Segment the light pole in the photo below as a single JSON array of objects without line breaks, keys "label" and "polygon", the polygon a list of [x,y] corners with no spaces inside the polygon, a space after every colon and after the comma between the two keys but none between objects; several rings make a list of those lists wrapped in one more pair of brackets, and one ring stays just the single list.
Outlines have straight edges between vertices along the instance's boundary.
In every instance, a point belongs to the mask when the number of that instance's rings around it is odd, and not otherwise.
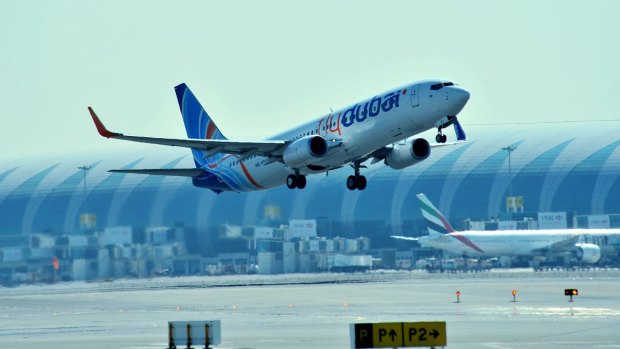
[{"label": "light pole", "polygon": [[509,174],[509,195],[513,208],[514,211],[516,211],[514,205],[514,201],[512,189],[512,185],[511,164],[511,154],[516,148],[515,146],[510,145],[506,147],[502,147],[501,149],[508,152],[508,156]]},{"label": "light pole", "polygon": [[87,192],[87,187],[86,176],[88,171],[93,167],[89,166],[85,166],[81,166],[77,168],[83,171],[84,189],[84,203],[83,214],[84,214],[88,213],[88,209]]}]

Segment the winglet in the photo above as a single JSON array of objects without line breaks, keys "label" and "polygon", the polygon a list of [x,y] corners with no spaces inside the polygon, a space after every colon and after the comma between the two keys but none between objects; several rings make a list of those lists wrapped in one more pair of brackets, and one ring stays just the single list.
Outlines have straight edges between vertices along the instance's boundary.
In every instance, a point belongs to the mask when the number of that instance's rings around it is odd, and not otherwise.
[{"label": "winglet", "polygon": [[112,138],[120,135],[122,134],[112,132],[108,130],[107,129],[100,120],[94,111],[91,107],[88,107],[89,112],[91,116],[100,135],[107,138]]}]

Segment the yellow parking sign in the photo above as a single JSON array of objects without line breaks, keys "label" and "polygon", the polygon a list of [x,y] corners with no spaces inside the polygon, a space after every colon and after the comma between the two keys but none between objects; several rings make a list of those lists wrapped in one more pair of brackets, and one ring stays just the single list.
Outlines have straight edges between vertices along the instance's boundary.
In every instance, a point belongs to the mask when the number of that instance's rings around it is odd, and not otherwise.
[{"label": "yellow parking sign", "polygon": [[404,329],[403,333],[404,337],[404,347],[424,347],[445,346],[447,345],[446,330],[445,322],[417,322],[415,323],[404,323]]},{"label": "yellow parking sign", "polygon": [[402,344],[403,340],[402,331],[402,323],[378,323],[373,325],[373,343],[375,348],[392,347],[398,347]]},{"label": "yellow parking sign", "polygon": [[446,346],[447,342],[445,322],[388,322],[384,323],[373,323],[351,324],[352,348],[385,348],[408,347],[423,347]]}]

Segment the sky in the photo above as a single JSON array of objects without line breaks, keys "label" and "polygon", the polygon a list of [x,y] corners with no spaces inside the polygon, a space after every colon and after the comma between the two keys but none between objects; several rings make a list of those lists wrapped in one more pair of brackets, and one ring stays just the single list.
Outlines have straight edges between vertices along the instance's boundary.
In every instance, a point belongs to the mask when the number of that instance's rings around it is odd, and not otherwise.
[{"label": "sky", "polygon": [[497,1],[493,0],[393,1],[151,1],[28,0],[0,2],[0,157],[57,154],[113,148],[114,141],[98,137],[86,108],[91,105],[110,130],[127,134],[179,138],[186,138],[173,87],[185,81],[226,136],[232,139],[261,139],[344,106],[404,84],[428,78],[447,78],[470,90],[471,98],[459,118],[466,131],[468,125],[620,119],[620,100],[615,82],[620,79],[619,1]]}]

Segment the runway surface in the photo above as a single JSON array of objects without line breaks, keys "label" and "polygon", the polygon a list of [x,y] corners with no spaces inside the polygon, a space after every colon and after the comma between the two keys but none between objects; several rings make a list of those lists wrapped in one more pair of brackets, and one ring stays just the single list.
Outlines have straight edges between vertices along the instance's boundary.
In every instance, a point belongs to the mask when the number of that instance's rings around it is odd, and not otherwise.
[{"label": "runway surface", "polygon": [[[359,274],[355,275],[337,274],[176,278],[33,286],[0,289],[0,346],[28,348],[167,348],[167,320],[202,320],[219,319],[222,323],[222,348],[350,348],[349,323],[361,322],[447,321],[448,348],[620,348],[620,273],[616,271],[536,273],[527,271],[497,271],[477,274],[432,274],[409,272]],[[571,304],[562,292],[566,288],[578,288],[580,293]],[[517,289],[517,302],[512,302],[512,289]],[[461,291],[461,303],[455,303],[457,290]]]}]

